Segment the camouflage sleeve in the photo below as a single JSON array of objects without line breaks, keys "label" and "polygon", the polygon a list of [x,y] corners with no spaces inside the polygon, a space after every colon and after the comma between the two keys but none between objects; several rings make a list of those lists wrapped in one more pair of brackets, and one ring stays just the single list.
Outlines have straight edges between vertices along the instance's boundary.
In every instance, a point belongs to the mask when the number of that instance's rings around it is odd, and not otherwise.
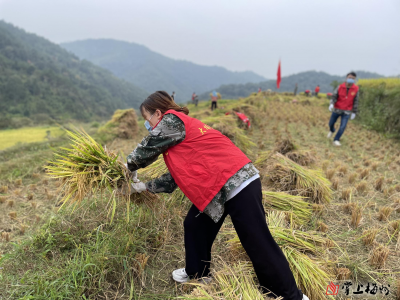
[{"label": "camouflage sleeve", "polygon": [[359,91],[357,91],[357,93],[353,101],[353,107],[352,111],[355,115],[358,111],[359,95]]},{"label": "camouflage sleeve", "polygon": [[340,87],[337,87],[334,91],[332,95],[330,103],[333,104],[335,104],[337,102],[338,96],[338,88]]},{"label": "camouflage sleeve", "polygon": [[166,114],[157,126],[150,132],[148,136],[144,137],[140,144],[128,155],[127,160],[128,167],[130,171],[134,171],[138,169],[146,167],[155,161],[161,153],[165,152],[169,148],[183,141],[185,137],[185,127],[183,122],[176,116],[172,114]]},{"label": "camouflage sleeve", "polygon": [[172,175],[168,172],[155,179],[154,179],[146,183],[146,187],[149,192],[156,193],[172,193],[177,187],[177,185],[174,180],[172,176]]}]

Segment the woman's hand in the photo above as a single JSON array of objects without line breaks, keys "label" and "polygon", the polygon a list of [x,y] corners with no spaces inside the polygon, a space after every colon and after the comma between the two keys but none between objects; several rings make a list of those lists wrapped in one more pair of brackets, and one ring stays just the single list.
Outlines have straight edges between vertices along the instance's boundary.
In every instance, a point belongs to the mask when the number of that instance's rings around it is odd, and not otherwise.
[{"label": "woman's hand", "polygon": [[137,170],[133,171],[133,172],[129,170],[128,165],[127,163],[125,164],[124,165],[130,173],[131,174],[130,178],[132,179],[134,183],[140,182],[140,181],[137,177]]},{"label": "woman's hand", "polygon": [[138,182],[134,183],[130,183],[130,186],[127,184],[122,185],[119,189],[118,187],[118,192],[123,195],[126,196],[130,195],[134,193],[140,193],[147,190],[145,183],[142,182],[138,180]]}]

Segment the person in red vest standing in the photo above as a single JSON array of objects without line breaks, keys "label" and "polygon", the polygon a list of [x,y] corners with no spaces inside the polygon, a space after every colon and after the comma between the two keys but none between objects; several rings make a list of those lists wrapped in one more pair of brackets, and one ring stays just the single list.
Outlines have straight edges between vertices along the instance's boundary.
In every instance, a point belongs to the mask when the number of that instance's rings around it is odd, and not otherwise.
[{"label": "person in red vest standing", "polygon": [[318,92],[319,94],[320,88],[318,84],[317,87],[315,89],[315,96],[318,97]]},{"label": "person in red vest standing", "polygon": [[[241,242],[252,262],[261,287],[264,292],[270,291],[288,300],[310,300],[298,288],[285,256],[273,238],[267,225],[262,200],[262,191],[259,172],[245,154],[226,137],[216,130],[196,119],[188,116],[189,110],[176,104],[166,92],[159,91],[150,95],[140,106],[141,113],[146,121],[145,125],[150,133],[127,158],[127,167],[133,174],[132,192],[141,192],[146,190],[155,193],[172,193],[178,186],[192,203],[184,222],[184,241],[186,256],[185,267],[172,272],[173,279],[181,283],[197,278],[205,283],[209,282],[211,254],[212,245],[225,219],[229,214]],[[161,153],[169,172],[144,184],[137,179],[136,171],[153,163]]]},{"label": "person in red vest standing", "polygon": [[346,82],[342,83],[334,92],[331,99],[331,103],[329,109],[332,113],[329,123],[330,130],[327,136],[330,139],[335,131],[335,124],[338,118],[341,118],[340,126],[338,131],[334,138],[334,142],[333,142],[335,146],[341,146],[340,139],[344,132],[348,123],[349,119],[353,120],[355,117],[357,112],[359,96],[359,87],[355,85],[356,73],[354,72],[349,72],[346,77]]}]

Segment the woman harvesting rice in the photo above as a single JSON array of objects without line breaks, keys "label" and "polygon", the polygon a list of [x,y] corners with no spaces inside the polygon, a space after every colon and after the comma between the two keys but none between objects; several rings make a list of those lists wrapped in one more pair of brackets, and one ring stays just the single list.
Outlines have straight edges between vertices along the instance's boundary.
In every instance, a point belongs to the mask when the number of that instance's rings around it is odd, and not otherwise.
[{"label": "woman harvesting rice", "polygon": [[212,245],[227,215],[231,216],[233,224],[241,242],[252,262],[260,285],[277,295],[292,300],[308,299],[297,287],[285,256],[270,234],[265,218],[265,213],[262,203],[262,191],[258,171],[244,153],[231,142],[227,137],[196,119],[189,117],[187,108],[178,106],[166,92],[159,91],[150,95],[141,105],[140,110],[146,121],[145,125],[150,133],[127,158],[128,169],[136,175],[136,170],[147,166],[155,161],[162,153],[169,172],[147,183],[137,182],[132,184],[132,191],[139,193],[146,190],[155,193],[172,193],[178,186],[193,204],[184,220],[184,237],[186,256],[186,268],[176,270],[171,274],[176,282],[186,282],[192,278],[209,277]]}]

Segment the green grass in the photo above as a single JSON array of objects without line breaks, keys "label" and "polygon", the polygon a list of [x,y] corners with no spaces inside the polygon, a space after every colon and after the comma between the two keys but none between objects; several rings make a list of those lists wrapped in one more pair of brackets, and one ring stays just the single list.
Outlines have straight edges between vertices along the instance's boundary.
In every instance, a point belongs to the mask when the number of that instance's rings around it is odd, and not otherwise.
[{"label": "green grass", "polygon": [[61,136],[63,134],[63,130],[61,128],[54,126],[49,126],[45,127],[30,127],[15,129],[4,130],[0,131],[0,151],[13,146],[19,143],[29,143],[45,141],[47,140],[47,132],[50,132],[50,136],[52,138]]}]

